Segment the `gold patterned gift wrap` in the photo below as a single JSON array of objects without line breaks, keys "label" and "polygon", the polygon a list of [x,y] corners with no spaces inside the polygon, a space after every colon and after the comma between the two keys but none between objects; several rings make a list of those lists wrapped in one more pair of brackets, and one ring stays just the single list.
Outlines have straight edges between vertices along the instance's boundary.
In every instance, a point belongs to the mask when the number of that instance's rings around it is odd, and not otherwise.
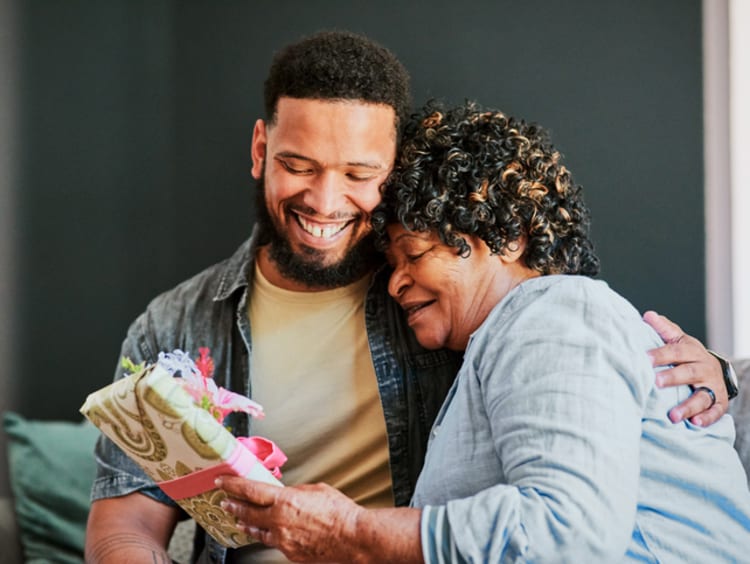
[{"label": "gold patterned gift wrap", "polygon": [[208,533],[226,547],[237,547],[256,542],[253,538],[237,530],[234,517],[222,510],[219,504],[227,496],[212,485],[215,477],[222,474],[233,474],[277,485],[282,485],[246,447],[206,410],[196,405],[192,397],[168,371],[155,364],[119,380],[89,395],[79,411],[127,454]]}]

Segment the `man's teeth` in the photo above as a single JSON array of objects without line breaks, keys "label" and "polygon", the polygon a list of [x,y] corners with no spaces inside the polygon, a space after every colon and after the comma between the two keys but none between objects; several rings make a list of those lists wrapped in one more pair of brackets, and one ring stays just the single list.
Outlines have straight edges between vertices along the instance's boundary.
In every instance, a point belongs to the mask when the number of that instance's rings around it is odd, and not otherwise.
[{"label": "man's teeth", "polygon": [[299,223],[304,230],[315,237],[327,239],[335,235],[346,227],[347,223],[343,223],[339,224],[322,226],[316,224],[312,224],[306,221],[301,217],[298,216]]},{"label": "man's teeth", "polygon": [[341,229],[338,227],[328,227],[322,228],[318,227],[313,229],[309,232],[314,236],[322,238],[329,238],[339,231]]}]

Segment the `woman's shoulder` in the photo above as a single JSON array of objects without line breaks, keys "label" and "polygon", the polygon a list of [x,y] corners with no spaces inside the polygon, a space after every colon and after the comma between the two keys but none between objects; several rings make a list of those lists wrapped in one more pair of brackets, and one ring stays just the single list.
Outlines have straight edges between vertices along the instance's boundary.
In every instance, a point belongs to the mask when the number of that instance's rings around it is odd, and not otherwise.
[{"label": "woman's shoulder", "polygon": [[626,299],[613,290],[605,281],[584,276],[576,275],[544,275],[524,281],[511,291],[498,305],[497,309],[509,311],[519,310],[532,306],[553,306],[577,308],[585,303],[589,310],[592,306],[626,310],[636,310]]},{"label": "woman's shoulder", "polygon": [[[515,289],[494,309],[481,328],[476,332],[465,357],[482,381],[491,381],[497,373],[516,378],[518,383],[526,383],[547,373],[553,383],[563,373],[611,375],[616,379],[626,375],[633,389],[644,395],[653,381],[653,370],[646,352],[659,344],[658,336],[643,320],[637,310],[602,281],[583,277],[549,275],[527,281]],[[619,368],[607,371],[606,366]]]},{"label": "woman's shoulder", "polygon": [[639,333],[643,335],[649,332],[640,314],[630,302],[613,290],[605,281],[577,275],[545,275],[525,281],[513,290],[493,309],[485,324],[490,333],[495,335],[499,332],[513,334],[532,332],[536,336],[551,333],[597,330],[603,335],[614,332]]}]

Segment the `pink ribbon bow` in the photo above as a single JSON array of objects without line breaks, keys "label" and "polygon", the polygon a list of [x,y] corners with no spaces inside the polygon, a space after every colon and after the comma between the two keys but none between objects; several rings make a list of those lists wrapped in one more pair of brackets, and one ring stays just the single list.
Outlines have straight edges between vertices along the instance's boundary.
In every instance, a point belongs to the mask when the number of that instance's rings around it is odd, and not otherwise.
[{"label": "pink ribbon bow", "polygon": [[170,497],[175,500],[186,499],[214,489],[216,478],[222,475],[229,474],[244,476],[248,474],[254,465],[259,462],[270,471],[277,478],[282,478],[280,467],[287,461],[287,457],[274,442],[262,437],[253,436],[237,438],[237,446],[225,462],[203,469],[175,479],[159,482],[160,488]]},{"label": "pink ribbon bow", "polygon": [[242,437],[238,438],[238,442],[245,446],[249,451],[253,453],[266,468],[271,471],[272,475],[278,479],[282,477],[280,467],[287,461],[287,457],[277,445],[272,441],[262,437],[255,436],[251,437]]}]

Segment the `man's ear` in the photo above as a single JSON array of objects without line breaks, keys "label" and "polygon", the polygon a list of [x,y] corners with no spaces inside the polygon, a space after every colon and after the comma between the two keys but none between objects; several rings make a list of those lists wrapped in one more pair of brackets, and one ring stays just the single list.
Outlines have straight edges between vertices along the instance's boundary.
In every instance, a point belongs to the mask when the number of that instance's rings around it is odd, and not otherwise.
[{"label": "man's ear", "polygon": [[266,158],[267,138],[266,124],[262,119],[258,119],[255,124],[251,146],[251,152],[252,164],[251,174],[256,180],[261,178],[263,174],[264,163]]}]

